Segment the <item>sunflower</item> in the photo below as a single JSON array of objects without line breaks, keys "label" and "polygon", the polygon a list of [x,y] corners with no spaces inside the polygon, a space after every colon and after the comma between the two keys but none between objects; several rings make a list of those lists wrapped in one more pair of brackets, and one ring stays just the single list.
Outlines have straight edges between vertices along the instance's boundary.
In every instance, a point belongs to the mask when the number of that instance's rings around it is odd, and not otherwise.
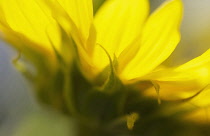
[{"label": "sunflower", "polygon": [[[9,43],[23,54],[27,58],[39,69],[45,69],[43,73],[51,71],[53,73],[59,66],[56,60],[57,55],[65,59],[65,63],[69,63],[75,59],[79,61],[81,69],[86,78],[93,81],[102,73],[106,73],[107,68],[111,67],[116,75],[124,85],[142,84],[146,81],[150,81],[154,85],[160,99],[167,100],[187,99],[197,95],[203,88],[209,84],[210,80],[210,50],[208,50],[200,56],[186,63],[176,67],[164,67],[162,64],[171,54],[174,51],[180,40],[180,34],[179,29],[182,16],[183,6],[181,0],[170,0],[166,1],[157,9],[153,13],[149,14],[149,0],[106,0],[94,16],[92,0],[1,0],[0,9],[1,14],[0,19],[0,26],[1,38]],[[209,101],[205,99],[205,103],[202,98],[193,103],[199,105],[204,103],[205,106],[209,104]],[[151,91],[152,86],[145,94],[151,96],[156,95],[154,90]],[[72,50],[73,45],[77,50]],[[76,51],[76,58],[74,55]]]}]

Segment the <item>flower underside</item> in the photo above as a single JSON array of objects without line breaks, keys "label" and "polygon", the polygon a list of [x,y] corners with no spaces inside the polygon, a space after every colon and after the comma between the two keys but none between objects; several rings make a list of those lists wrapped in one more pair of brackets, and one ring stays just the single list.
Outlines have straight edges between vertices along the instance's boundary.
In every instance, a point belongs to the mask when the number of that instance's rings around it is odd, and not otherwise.
[{"label": "flower underside", "polygon": [[[177,99],[183,99],[192,96],[209,84],[210,78],[210,50],[208,50],[200,56],[180,66],[173,68],[164,67],[160,64],[170,56],[180,41],[180,35],[179,28],[182,17],[183,7],[181,0],[169,0],[163,3],[159,8],[149,15],[149,0],[106,0],[94,17],[93,10],[92,0],[2,0],[0,7],[1,16],[0,17],[0,24],[1,38],[7,41],[20,51],[34,63],[39,68],[45,67],[41,64],[45,64],[46,69],[52,69],[51,73],[61,66],[57,66],[56,57],[60,56],[68,66],[74,59],[79,60],[80,65],[83,72],[88,79],[93,79],[102,73],[113,63],[114,71],[117,77],[125,84],[132,84],[145,81],[149,81],[160,86],[155,88],[159,93],[159,97],[166,100]],[[209,100],[201,98],[192,103],[199,106],[202,105],[209,105]],[[44,61],[40,64],[36,57],[38,54]],[[147,95],[156,95],[153,88],[153,92],[148,89]],[[208,87],[205,92],[208,92]]]}]

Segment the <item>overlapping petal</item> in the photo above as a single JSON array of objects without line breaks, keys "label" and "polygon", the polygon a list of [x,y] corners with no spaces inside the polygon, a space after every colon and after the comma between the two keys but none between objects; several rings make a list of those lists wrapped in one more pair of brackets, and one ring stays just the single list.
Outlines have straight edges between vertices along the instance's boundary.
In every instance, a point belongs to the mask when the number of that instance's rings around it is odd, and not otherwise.
[{"label": "overlapping petal", "polygon": [[[3,31],[3,36],[1,36],[7,40],[15,42],[14,37],[18,38],[16,37],[26,38],[26,42],[28,40],[35,43],[38,47],[39,48],[44,48],[47,50],[51,50],[52,52],[52,47],[51,42],[53,42],[54,46],[58,49],[59,49],[60,43],[60,34],[54,19],[47,14],[47,7],[43,8],[40,4],[41,4],[39,0],[36,1],[32,0],[2,0],[0,6],[1,16],[0,20],[1,28],[2,33]],[[12,35],[14,36],[12,39]],[[32,45],[27,45],[30,46]],[[30,47],[33,48],[35,47]]]},{"label": "overlapping petal", "polygon": [[186,120],[194,121],[195,122],[201,124],[209,124],[210,122],[209,118],[210,116],[210,106],[208,107],[206,107],[202,108],[204,107],[199,108],[199,107],[191,112],[185,115],[184,118]]},{"label": "overlapping petal", "polygon": [[81,68],[85,71],[89,71],[90,74],[92,70],[92,62],[90,58],[91,58],[94,46],[95,46],[95,35],[96,37],[95,30],[93,24],[93,13],[92,0],[84,0],[80,1],[76,0],[43,0],[46,6],[50,9],[51,15],[70,38],[72,38],[77,48],[79,59],[83,68]]},{"label": "overlapping petal", "polygon": [[93,22],[93,13],[92,0],[79,0],[81,1],[75,0],[58,0],[58,1],[61,5],[65,11],[66,11],[82,34],[83,37],[81,37],[85,39],[83,40],[87,40],[89,36],[89,34],[90,28]]},{"label": "overlapping petal", "polygon": [[118,57],[123,50],[130,45],[140,36],[144,22],[147,17],[149,11],[149,7],[148,0],[107,0],[102,6],[97,13],[95,17],[94,22],[96,28],[97,34],[97,41],[98,45],[96,45],[96,47],[94,51],[94,58],[93,58],[95,63],[100,69],[103,68],[109,63],[108,58],[102,48],[99,46],[100,45],[103,46],[107,51],[110,55],[113,58],[114,54]]},{"label": "overlapping petal", "polygon": [[195,94],[205,87],[206,86],[210,84],[210,49],[205,52],[205,53],[198,57],[176,68],[170,69],[164,69],[150,74],[147,78],[150,79],[157,81],[157,82],[160,86],[160,96],[164,99],[180,99],[187,98]]},{"label": "overlapping petal", "polygon": [[[50,8],[51,12],[52,15],[55,19],[63,28],[66,32],[72,36],[77,45],[78,46],[82,47],[82,50],[87,50],[90,48],[92,49],[94,47],[87,47],[89,46],[94,46],[95,39],[94,35],[95,35],[94,31],[93,22],[93,13],[92,0],[84,0],[80,1],[76,0],[45,0],[45,4]],[[89,41],[93,41],[90,44]],[[87,43],[89,43],[88,46]]]},{"label": "overlapping petal", "polygon": [[182,11],[183,9],[181,0],[171,0],[166,2],[157,10],[149,17],[142,32],[141,40],[139,44],[140,48],[137,54],[133,60],[125,67],[125,69],[122,74],[122,77],[126,79],[132,79],[140,77],[145,75],[150,72],[167,58],[173,51],[177,45],[180,39],[179,31],[178,31],[180,24],[180,23],[182,16]]},{"label": "overlapping petal", "polygon": [[75,0],[57,0],[58,2],[61,6],[66,12],[75,24],[76,25],[78,29],[81,33],[83,37],[81,37],[85,40],[87,40],[89,36],[89,32],[92,24],[93,22],[93,13],[92,0],[79,0],[81,1]]}]

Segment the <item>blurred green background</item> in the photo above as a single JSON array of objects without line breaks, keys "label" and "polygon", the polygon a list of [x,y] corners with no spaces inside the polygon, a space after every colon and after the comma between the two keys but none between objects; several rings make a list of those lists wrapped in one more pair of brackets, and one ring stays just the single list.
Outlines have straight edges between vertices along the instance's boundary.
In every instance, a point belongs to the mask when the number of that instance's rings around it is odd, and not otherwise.
[{"label": "blurred green background", "polygon": [[[73,132],[74,127],[66,117],[55,112],[49,112],[40,108],[36,102],[29,84],[25,80],[20,73],[16,71],[12,65],[11,60],[16,56],[16,52],[3,42],[0,42],[0,136],[34,136],[49,136],[66,136]],[[183,63],[199,55],[203,52],[210,47],[210,0],[204,0],[200,1],[196,0],[183,0],[185,8],[183,21],[181,29],[182,39],[179,45],[175,51],[169,59],[164,63],[171,66]],[[151,9],[152,11],[165,0],[151,0]],[[103,0],[94,0],[95,6],[95,11],[99,7]]]}]

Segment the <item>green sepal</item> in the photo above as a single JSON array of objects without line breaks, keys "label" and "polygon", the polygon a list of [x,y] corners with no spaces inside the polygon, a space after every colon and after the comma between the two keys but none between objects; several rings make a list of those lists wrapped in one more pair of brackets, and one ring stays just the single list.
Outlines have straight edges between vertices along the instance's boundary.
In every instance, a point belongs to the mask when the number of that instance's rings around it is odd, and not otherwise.
[{"label": "green sepal", "polygon": [[22,56],[21,52],[18,52],[18,53],[17,57],[12,60],[12,62],[15,67],[28,81],[33,82],[35,77],[34,78],[34,74],[31,73],[33,73],[31,69],[31,72],[30,69],[26,67],[27,64],[23,62],[21,62],[21,56]]},{"label": "green sepal", "polygon": [[103,92],[112,93],[116,91],[122,90],[122,89],[124,86],[120,79],[119,78],[116,73],[117,64],[118,62],[117,63],[117,59],[118,58],[114,57],[113,63],[110,58],[110,63],[109,68],[110,70],[109,75],[106,81],[103,85],[102,90]]},{"label": "green sepal", "polygon": [[112,59],[108,52],[103,46],[99,45],[104,51],[106,54],[109,60],[109,65],[106,67],[104,69],[101,73],[100,72],[96,78],[96,82],[98,85],[98,90],[103,91],[101,92],[112,93],[121,89],[122,87],[123,89],[123,84],[117,75],[116,72],[118,65],[117,57],[115,56],[114,55],[114,60],[112,60]]}]

